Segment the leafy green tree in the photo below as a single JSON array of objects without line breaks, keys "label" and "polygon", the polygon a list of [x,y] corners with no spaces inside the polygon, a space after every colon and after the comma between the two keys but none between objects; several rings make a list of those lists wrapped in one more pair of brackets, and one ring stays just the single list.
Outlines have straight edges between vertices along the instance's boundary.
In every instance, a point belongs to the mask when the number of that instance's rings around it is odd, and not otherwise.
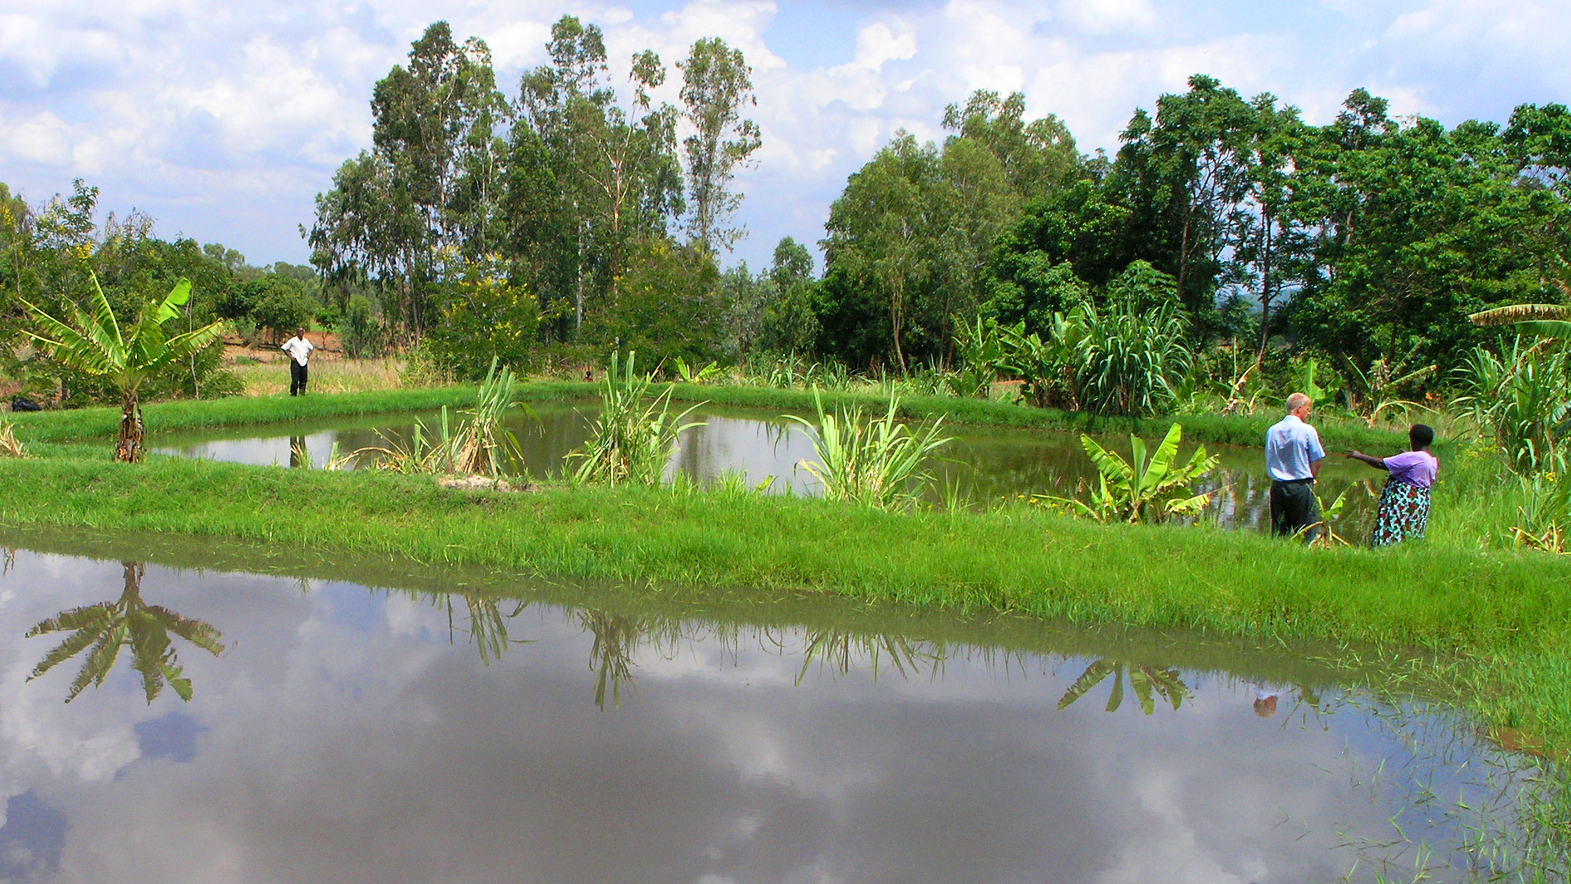
[{"label": "leafy green tree", "polygon": [[130,649],[133,667],[140,676],[146,700],[150,704],[167,684],[186,702],[192,698],[192,686],[179,664],[171,633],[216,656],[224,651],[221,633],[207,622],[191,619],[161,606],[147,604],[141,597],[141,582],[146,568],[142,563],[123,562],[124,588],[119,600],[71,609],[38,623],[25,634],[28,638],[55,633],[72,633],[58,646],[49,652],[29,675],[29,680],[42,676],[57,665],[91,648],[83,665],[71,683],[65,702],[69,703],[89,686],[101,686],[117,661],[122,648]]},{"label": "leafy green tree", "polygon": [[538,300],[524,285],[509,282],[495,266],[471,262],[462,278],[449,286],[447,302],[440,312],[440,320],[431,330],[428,340],[437,362],[464,380],[484,379],[495,363],[520,372],[528,367],[530,349],[535,342],[541,316]]},{"label": "leafy green tree", "polygon": [[1419,118],[1403,125],[1387,117],[1385,102],[1360,91],[1351,94],[1338,120],[1321,129],[1301,158],[1295,211],[1312,221],[1308,266],[1289,312],[1300,342],[1360,366],[1436,365],[1431,378],[1445,378],[1476,344],[1489,341],[1494,335],[1471,325],[1468,316],[1491,307],[1515,303],[1556,303],[1564,297],[1552,284],[1557,256],[1567,252],[1568,206],[1555,190],[1523,172],[1522,157],[1491,123],[1466,122],[1449,131],[1435,120]]},{"label": "leafy green tree", "polygon": [[495,85],[489,50],[479,38],[456,43],[446,22],[436,22],[412,45],[407,66],[399,65],[375,85],[371,101],[374,150],[349,161],[335,175],[333,190],[318,196],[316,222],[309,237],[315,263],[334,284],[342,285],[371,277],[387,294],[393,314],[417,338],[429,321],[435,287],[449,264],[461,265],[462,258],[488,254],[502,243],[502,143],[495,131],[505,119],[508,105]]},{"label": "leafy green tree", "polygon": [[514,251],[526,261],[547,301],[572,299],[574,331],[582,326],[586,308],[603,299],[615,301],[633,243],[665,235],[668,219],[682,210],[682,181],[675,145],[677,110],[668,104],[655,105],[651,94],[665,82],[666,71],[655,52],[635,53],[631,64],[632,105],[623,108],[607,78],[605,47],[600,29],[566,15],[553,26],[548,49],[552,61],[525,74],[521,86],[522,118],[512,137],[508,202]]},{"label": "leafy green tree", "polygon": [[121,396],[122,416],[115,453],[116,461],[136,463],[143,453],[144,429],[138,393],[147,382],[183,360],[190,358],[221,336],[221,323],[217,322],[169,337],[163,325],[176,317],[191,298],[191,284],[182,278],[163,299],[146,300],[128,334],[123,334],[109,302],[93,276],[93,310],[91,314],[67,302],[67,321],[58,320],[30,303],[23,301],[41,331],[26,331],[55,360],[91,376],[104,377],[114,384]]},{"label": "leafy green tree", "polygon": [[355,359],[374,358],[383,355],[385,343],[383,329],[370,300],[362,294],[356,294],[348,300],[339,330],[340,338],[346,356]]},{"label": "leafy green tree", "polygon": [[832,204],[824,243],[828,264],[845,275],[851,285],[876,294],[881,304],[895,363],[903,373],[907,368],[904,341],[912,300],[929,280],[937,255],[932,243],[939,238],[942,219],[935,217],[932,193],[940,184],[939,158],[935,145],[920,146],[914,137],[904,132],[849,179],[845,192]]},{"label": "leafy green tree", "polygon": [[756,104],[748,65],[741,50],[729,47],[721,38],[697,39],[685,60],[678,63],[683,79],[681,94],[684,118],[694,132],[683,140],[691,212],[686,223],[693,242],[710,251],[729,247],[741,231],[725,226],[741,202],[741,195],[731,189],[736,170],[748,166],[752,154],[763,144],[758,125],[742,116],[743,108]]},{"label": "leafy green tree", "polygon": [[807,247],[785,236],[777,243],[768,277],[772,298],[764,304],[758,327],[757,342],[760,348],[768,352],[806,354],[813,351],[821,330],[814,308],[815,283],[813,258]]},{"label": "leafy green tree", "polygon": [[945,109],[942,127],[956,134],[954,138],[983,146],[996,158],[1012,190],[1023,200],[1039,199],[1074,180],[1082,173],[1074,139],[1066,125],[1053,114],[1029,122],[1024,119],[1025,95],[1017,91],[1002,99],[997,92],[977,90],[963,106],[952,104]]},{"label": "leafy green tree", "polygon": [[667,239],[645,242],[633,252],[618,302],[609,305],[586,326],[586,337],[601,344],[638,352],[638,361],[654,367],[673,366],[678,356],[690,365],[704,365],[723,356],[724,320],[729,308],[712,255],[696,246],[673,245]]}]

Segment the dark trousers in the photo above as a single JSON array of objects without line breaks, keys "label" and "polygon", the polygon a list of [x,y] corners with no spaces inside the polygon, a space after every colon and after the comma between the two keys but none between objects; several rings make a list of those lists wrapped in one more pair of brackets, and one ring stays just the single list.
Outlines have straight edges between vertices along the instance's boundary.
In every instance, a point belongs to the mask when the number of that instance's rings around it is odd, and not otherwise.
[{"label": "dark trousers", "polygon": [[290,361],[291,378],[290,395],[292,396],[305,394],[308,376],[308,368],[292,359]]},{"label": "dark trousers", "polygon": [[[1320,521],[1319,503],[1314,491],[1314,484],[1310,481],[1297,481],[1293,482],[1273,481],[1270,491],[1270,506],[1273,532],[1279,536],[1292,536],[1304,528]],[[1306,541],[1314,538],[1318,531],[1313,529],[1305,534]]]}]

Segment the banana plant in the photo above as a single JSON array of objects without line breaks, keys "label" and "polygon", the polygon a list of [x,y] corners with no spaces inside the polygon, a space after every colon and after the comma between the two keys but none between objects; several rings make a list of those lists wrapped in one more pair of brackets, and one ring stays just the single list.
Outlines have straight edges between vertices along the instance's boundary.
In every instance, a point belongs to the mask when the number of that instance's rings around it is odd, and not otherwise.
[{"label": "banana plant", "polygon": [[146,567],[141,563],[124,562],[124,589],[119,600],[75,608],[40,622],[25,634],[27,638],[56,633],[72,633],[59,645],[48,653],[27,678],[36,679],[71,657],[92,648],[70,687],[65,701],[69,703],[89,686],[101,686],[114,666],[122,648],[129,647],[134,668],[141,676],[144,693],[149,705],[167,683],[185,702],[192,698],[192,686],[179,664],[170,633],[217,657],[224,649],[219,631],[206,622],[188,618],[161,606],[147,604],[141,597],[141,581]]},{"label": "banana plant", "polygon": [[679,355],[674,360],[678,375],[685,384],[701,385],[721,376],[723,371],[714,360],[701,367],[688,365],[683,357]]},{"label": "banana plant", "polygon": [[1181,440],[1182,426],[1175,423],[1148,459],[1146,443],[1134,434],[1130,436],[1132,461],[1125,461],[1119,454],[1105,449],[1090,436],[1081,435],[1082,445],[1099,472],[1098,487],[1089,501],[1053,496],[1036,496],[1033,501],[1106,523],[1116,521],[1135,523],[1148,520],[1154,511],[1158,518],[1198,515],[1209,502],[1215,492],[1192,494],[1191,484],[1215,468],[1220,458],[1208,454],[1202,444],[1182,466],[1176,463],[1177,451]]},{"label": "banana plant", "polygon": [[136,463],[143,454],[144,427],[139,402],[139,390],[145,382],[173,364],[187,360],[220,337],[222,324],[218,322],[171,337],[166,336],[163,324],[176,316],[191,298],[191,283],[183,277],[162,300],[152,299],[144,304],[128,334],[123,332],[94,274],[90,274],[93,289],[91,314],[67,300],[67,322],[56,318],[25,300],[21,302],[39,326],[39,331],[24,329],[56,361],[90,375],[108,378],[119,390],[122,400],[122,416],[115,453],[117,462]]},{"label": "banana plant", "polygon": [[1113,679],[1112,689],[1105,710],[1114,713],[1122,704],[1125,694],[1125,678],[1136,696],[1142,712],[1147,715],[1154,714],[1155,698],[1159,696],[1176,711],[1189,693],[1189,688],[1182,682],[1178,669],[1164,669],[1105,658],[1094,661],[1070,687],[1058,703],[1058,710],[1066,709],[1111,675]]},{"label": "banana plant", "polygon": [[[1551,304],[1519,304],[1495,308],[1471,314],[1468,318],[1477,326],[1492,326],[1512,324],[1520,326],[1523,331],[1563,341],[1571,340],[1571,307]],[[1571,293],[1571,288],[1560,282],[1561,287]]]}]

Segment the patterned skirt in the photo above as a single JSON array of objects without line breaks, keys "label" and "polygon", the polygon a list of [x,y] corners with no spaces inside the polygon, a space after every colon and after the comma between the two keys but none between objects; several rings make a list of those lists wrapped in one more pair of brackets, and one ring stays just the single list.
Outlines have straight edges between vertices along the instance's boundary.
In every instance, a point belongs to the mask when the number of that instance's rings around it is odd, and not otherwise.
[{"label": "patterned skirt", "polygon": [[1376,547],[1392,545],[1409,538],[1422,538],[1427,528],[1431,506],[1431,493],[1429,489],[1421,488],[1389,477],[1384,487],[1379,503],[1377,521],[1371,544]]}]

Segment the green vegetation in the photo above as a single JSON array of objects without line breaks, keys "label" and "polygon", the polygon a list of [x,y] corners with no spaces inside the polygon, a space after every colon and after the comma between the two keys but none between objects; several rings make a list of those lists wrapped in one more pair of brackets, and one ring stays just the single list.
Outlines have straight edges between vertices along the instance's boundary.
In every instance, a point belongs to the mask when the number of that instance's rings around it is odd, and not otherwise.
[{"label": "green vegetation", "polygon": [[[504,426],[506,412],[519,404],[515,400],[515,381],[509,368],[498,368],[494,358],[484,381],[478,391],[472,408],[462,412],[456,426],[450,421],[447,405],[441,406],[434,432],[417,419],[408,445],[385,439],[386,446],[353,452],[350,457],[369,452],[381,454],[376,467],[406,474],[448,475],[484,475],[496,481],[508,460],[517,456],[519,445],[513,433]],[[300,459],[309,463],[309,455],[297,454]],[[336,453],[328,466],[339,460]]]},{"label": "green vegetation", "polygon": [[922,471],[928,459],[950,441],[939,434],[942,419],[915,431],[897,420],[900,399],[891,396],[884,416],[867,419],[859,405],[833,413],[825,412],[821,399],[815,397],[817,425],[797,416],[786,416],[812,433],[818,463],[803,462],[802,466],[823,485],[825,498],[888,510],[913,506],[933,477]]},{"label": "green vegetation", "polygon": [[578,483],[613,485],[628,483],[652,486],[661,482],[670,452],[680,433],[695,423],[685,422],[693,407],[673,415],[670,405],[672,387],[668,386],[658,394],[651,395],[652,378],[635,373],[635,353],[630,353],[621,371],[614,355],[601,390],[601,410],[591,429],[591,437],[584,448],[569,454],[569,459],[581,461],[572,476]]},{"label": "green vegetation", "polygon": [[176,317],[191,297],[191,282],[182,278],[165,298],[145,301],[129,334],[123,335],[112,308],[94,276],[95,299],[92,314],[68,303],[70,323],[55,319],[36,306],[23,302],[44,332],[27,332],[62,364],[91,376],[108,378],[119,392],[123,405],[114,457],[121,462],[134,463],[142,458],[144,427],[138,398],[144,384],[169,367],[194,356],[221,336],[217,322],[173,336],[166,335],[163,324]]},{"label": "green vegetation", "polygon": [[1175,463],[1183,428],[1175,422],[1148,460],[1146,443],[1137,436],[1130,435],[1131,461],[1126,461],[1118,454],[1105,449],[1091,437],[1082,435],[1082,444],[1099,473],[1099,483],[1089,502],[1057,496],[1042,497],[1049,505],[1105,523],[1115,521],[1133,523],[1165,519],[1175,516],[1193,516],[1203,509],[1213,494],[1192,494],[1190,486],[1217,466],[1217,458],[1208,456],[1204,446],[1197,447],[1185,464]]}]

